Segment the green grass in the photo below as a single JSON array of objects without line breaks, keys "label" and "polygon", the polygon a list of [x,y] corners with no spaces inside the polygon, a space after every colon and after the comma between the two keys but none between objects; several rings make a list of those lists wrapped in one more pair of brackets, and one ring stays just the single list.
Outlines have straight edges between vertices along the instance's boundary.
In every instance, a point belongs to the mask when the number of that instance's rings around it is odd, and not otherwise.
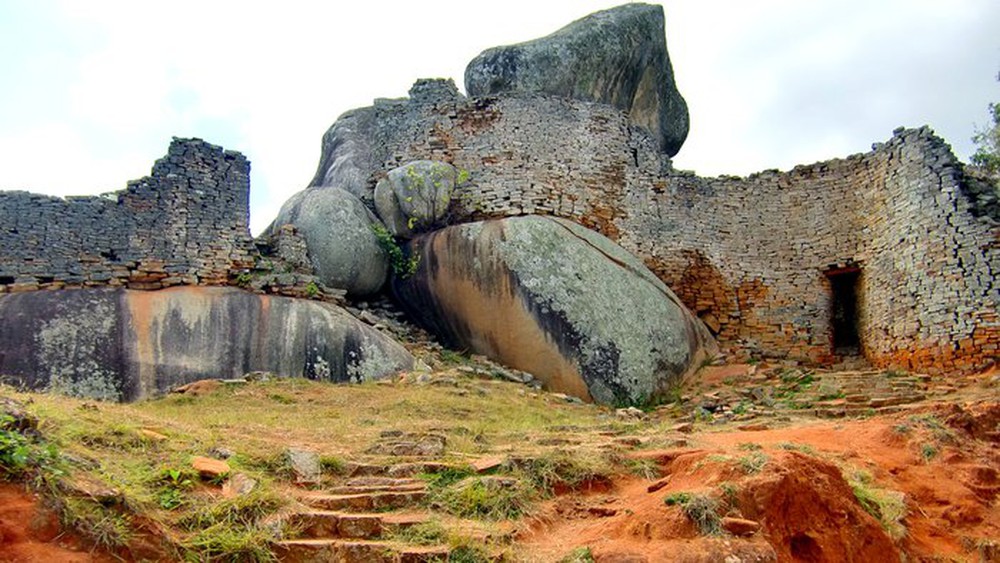
[{"label": "green grass", "polygon": [[[75,503],[61,503],[65,520],[98,545],[117,546],[136,536],[136,521],[163,531],[177,552],[198,559],[268,560],[267,544],[276,533],[260,523],[281,508],[276,500],[288,479],[284,449],[295,445],[318,451],[325,475],[341,474],[349,461],[377,441],[384,428],[403,428],[415,432],[437,431],[448,436],[448,447],[442,460],[460,464],[489,451],[524,447],[526,437],[548,434],[552,427],[574,427],[586,432],[608,424],[599,407],[561,404],[540,395],[521,393],[523,385],[451,374],[458,382],[458,390],[474,387],[485,391],[458,395],[455,387],[376,383],[342,385],[298,379],[281,379],[222,387],[214,393],[195,397],[173,395],[132,404],[96,403],[54,395],[22,393],[0,385],[0,394],[28,404],[27,410],[41,420],[42,439],[23,435],[0,424],[0,478],[38,481],[55,498],[58,479],[68,472],[116,489],[123,502],[112,511]],[[607,473],[607,460],[590,461],[539,451],[522,467],[504,469],[514,476],[510,487],[459,470],[432,478],[453,512],[491,519],[523,515],[532,502],[559,483],[575,483]],[[223,447],[235,452],[228,460],[233,473],[244,473],[259,483],[256,491],[238,501],[224,500],[205,491],[222,484],[202,482],[190,469],[190,459]],[[152,438],[143,430],[153,431],[167,439]]]},{"label": "green grass", "polygon": [[471,476],[433,492],[429,495],[431,506],[459,517],[495,520],[518,519],[526,513],[535,495],[531,488],[518,479],[509,477],[489,476]]},{"label": "green grass", "polygon": [[747,455],[737,458],[737,463],[745,474],[754,474],[760,472],[769,460],[767,455],[759,451],[755,451]]},{"label": "green grass", "polygon": [[720,506],[719,501],[711,495],[700,493],[677,492],[665,497],[664,502],[669,506],[679,506],[684,514],[691,520],[703,535],[715,536],[722,534],[721,518],[718,513]]},{"label": "green grass", "polygon": [[871,474],[862,470],[849,470],[845,476],[857,500],[864,510],[874,517],[882,526],[893,540],[897,541],[905,537],[907,531],[903,521],[907,515],[908,511],[903,493],[882,488],[875,484]]}]

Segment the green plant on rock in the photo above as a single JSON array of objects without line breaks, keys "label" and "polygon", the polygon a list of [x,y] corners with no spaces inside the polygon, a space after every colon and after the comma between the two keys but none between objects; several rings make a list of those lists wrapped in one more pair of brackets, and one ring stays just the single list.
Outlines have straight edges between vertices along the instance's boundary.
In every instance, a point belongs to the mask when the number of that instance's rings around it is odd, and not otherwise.
[{"label": "green plant on rock", "polygon": [[415,255],[407,256],[403,249],[398,243],[391,233],[382,224],[374,223],[372,228],[378,243],[388,257],[393,273],[403,279],[411,277],[416,271],[419,265],[420,259],[419,255]]},{"label": "green plant on rock", "polygon": [[305,287],[305,293],[308,298],[312,299],[316,298],[319,294],[319,290],[318,286],[315,281],[310,281]]}]

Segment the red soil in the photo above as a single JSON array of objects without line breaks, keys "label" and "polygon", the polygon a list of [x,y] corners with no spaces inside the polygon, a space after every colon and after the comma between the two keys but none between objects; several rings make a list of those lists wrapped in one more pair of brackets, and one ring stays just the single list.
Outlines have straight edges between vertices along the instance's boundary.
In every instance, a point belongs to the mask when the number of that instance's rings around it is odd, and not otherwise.
[{"label": "red soil", "polygon": [[0,563],[39,563],[43,562],[82,563],[114,561],[108,556],[88,553],[72,535],[61,534],[58,519],[52,512],[41,507],[37,497],[26,491],[23,485],[0,482]]},{"label": "red soil", "polygon": [[[652,482],[634,477],[622,478],[609,493],[565,495],[547,503],[522,535],[522,545],[537,561],[557,561],[579,547],[588,547],[597,561],[631,562],[680,561],[899,561],[901,552],[910,560],[1000,560],[1000,507],[996,500],[1000,485],[1000,441],[997,437],[1000,402],[981,402],[977,404],[931,406],[919,412],[861,420],[810,423],[758,431],[705,432],[691,435],[692,449],[640,453],[637,457],[656,459],[667,480],[665,486],[651,494],[647,489]],[[664,498],[674,492],[707,493],[722,499],[721,483],[734,491],[722,512],[760,523],[760,532],[744,539],[731,536],[707,537],[701,534],[678,506],[666,506]],[[907,534],[895,542],[861,506],[842,475],[842,468],[869,471],[876,487],[904,493],[908,514],[903,520]],[[756,451],[740,444],[756,444],[769,460],[759,472],[746,474],[738,460]],[[927,461],[921,453],[927,444],[935,446],[936,454]],[[805,452],[785,449],[790,444]]]}]

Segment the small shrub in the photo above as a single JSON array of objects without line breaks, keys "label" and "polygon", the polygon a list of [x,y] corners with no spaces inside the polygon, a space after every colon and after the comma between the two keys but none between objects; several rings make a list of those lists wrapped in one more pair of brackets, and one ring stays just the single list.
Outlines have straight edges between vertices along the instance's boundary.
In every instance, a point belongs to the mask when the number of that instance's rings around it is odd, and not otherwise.
[{"label": "small shrub", "polygon": [[419,255],[407,256],[391,233],[381,224],[376,223],[371,226],[379,245],[387,255],[394,274],[404,279],[411,277],[416,271],[419,265],[420,258]]},{"label": "small shrub", "polygon": [[924,463],[929,463],[932,459],[938,455],[938,449],[932,444],[925,444],[921,446],[920,455]]}]

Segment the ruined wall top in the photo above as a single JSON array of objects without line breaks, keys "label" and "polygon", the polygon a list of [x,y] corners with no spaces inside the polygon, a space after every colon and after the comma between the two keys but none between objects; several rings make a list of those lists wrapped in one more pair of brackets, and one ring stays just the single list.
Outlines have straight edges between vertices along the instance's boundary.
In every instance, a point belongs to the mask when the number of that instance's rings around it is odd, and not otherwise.
[{"label": "ruined wall top", "polygon": [[249,162],[243,155],[196,139],[173,139],[166,156],[155,162],[150,176],[129,182],[125,190],[94,196],[52,197],[20,191],[0,192],[0,292],[99,285],[125,285],[146,290],[184,284],[225,284],[232,269],[251,266],[253,244],[249,231]]}]

